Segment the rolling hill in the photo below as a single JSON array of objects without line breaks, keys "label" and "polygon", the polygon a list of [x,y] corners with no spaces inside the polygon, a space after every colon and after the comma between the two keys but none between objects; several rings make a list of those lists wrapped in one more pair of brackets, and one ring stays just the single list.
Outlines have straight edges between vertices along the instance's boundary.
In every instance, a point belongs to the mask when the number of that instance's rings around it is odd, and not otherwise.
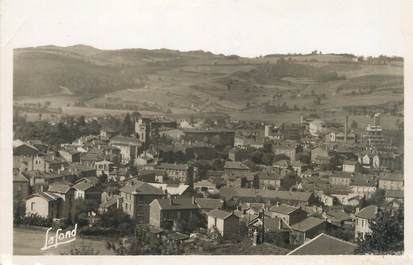
[{"label": "rolling hill", "polygon": [[[85,107],[123,109],[139,109],[177,114],[199,112],[250,113],[262,113],[263,109],[277,111],[281,105],[295,106],[295,110],[307,109],[320,110],[336,107],[342,107],[357,101],[366,104],[381,104],[403,100],[403,68],[399,61],[394,64],[390,61],[370,63],[354,61],[354,56],[333,54],[289,55],[271,55],[254,58],[247,58],[231,55],[214,54],[206,51],[190,51],[184,52],[165,49],[152,50],[140,49],[102,50],[84,45],[77,45],[68,47],[48,46],[16,49],[14,53],[14,98],[16,102],[22,99],[47,98],[62,96],[72,96],[74,101],[79,102]],[[320,104],[314,104],[315,96],[323,99]]]}]

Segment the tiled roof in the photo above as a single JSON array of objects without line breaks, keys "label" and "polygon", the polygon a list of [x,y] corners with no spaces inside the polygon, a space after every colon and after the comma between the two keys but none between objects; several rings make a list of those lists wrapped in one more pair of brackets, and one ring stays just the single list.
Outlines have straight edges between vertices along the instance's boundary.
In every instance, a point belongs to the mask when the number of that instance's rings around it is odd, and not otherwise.
[{"label": "tiled roof", "polygon": [[133,137],[128,137],[120,135],[119,135],[112,137],[110,140],[111,143],[116,145],[117,144],[134,145],[141,145],[141,144],[137,138]]},{"label": "tiled roof", "polygon": [[293,212],[299,208],[287,205],[280,205],[278,206],[273,206],[269,209],[272,213],[273,212],[279,213],[287,215]]},{"label": "tiled roof", "polygon": [[169,184],[151,183],[147,183],[152,186],[160,189],[165,191],[166,190],[168,194],[173,195],[181,195],[191,187],[188,185],[183,184],[175,185]]},{"label": "tiled roof", "polygon": [[378,207],[374,205],[370,205],[362,209],[357,213],[354,215],[357,217],[370,220],[370,219],[374,219],[377,213]]},{"label": "tiled roof", "polygon": [[249,167],[242,163],[243,162],[231,161],[226,161],[224,167],[226,169],[236,169],[249,170]]},{"label": "tiled roof", "polygon": [[48,188],[48,192],[61,193],[66,193],[71,189],[70,185],[69,185],[65,183],[51,183]]},{"label": "tiled roof", "polygon": [[121,192],[124,192],[129,194],[148,195],[164,195],[164,192],[159,188],[153,186],[147,183],[135,180],[132,180],[134,181],[130,182],[120,189]]},{"label": "tiled roof", "polygon": [[47,200],[48,201],[55,201],[63,198],[59,197],[61,196],[57,196],[57,195],[50,192],[37,192],[39,193],[35,193],[27,197],[27,199],[38,196],[39,197],[41,197]]},{"label": "tiled roof", "polygon": [[72,187],[76,189],[76,190],[80,190],[85,191],[95,186],[97,183],[98,182],[93,179],[89,179],[85,178],[80,181],[79,181]]},{"label": "tiled roof", "polygon": [[25,178],[21,172],[17,172],[13,174],[13,182],[29,182],[26,177]]},{"label": "tiled roof", "polygon": [[225,219],[231,216],[232,215],[236,216],[231,212],[230,212],[219,210],[213,210],[209,212],[208,211],[208,216],[214,217],[220,219]]},{"label": "tiled roof", "polygon": [[195,202],[194,204],[192,198],[182,198],[178,199],[156,199],[150,204],[158,202],[162,210],[175,210],[194,209],[199,209],[199,207]]},{"label": "tiled roof", "polygon": [[302,221],[291,226],[292,229],[295,230],[302,232],[306,232],[319,225],[325,222],[324,220],[319,218],[313,217],[308,217]]},{"label": "tiled roof", "polygon": [[392,198],[397,198],[399,199],[404,198],[404,191],[400,190],[386,190],[385,193],[385,197]]},{"label": "tiled roof", "polygon": [[229,199],[233,197],[255,198],[259,196],[265,199],[276,199],[296,201],[307,202],[310,198],[312,194],[311,192],[300,192],[286,191],[264,190],[259,190],[244,188],[221,188],[220,192],[225,198]]},{"label": "tiled roof", "polygon": [[195,200],[199,207],[200,208],[205,210],[214,209],[218,209],[222,207],[224,202],[220,199],[204,198],[196,198]]},{"label": "tiled roof", "polygon": [[323,233],[314,238],[295,249],[286,255],[352,255],[357,247],[357,245],[343,240]]},{"label": "tiled roof", "polygon": [[173,170],[186,170],[188,169],[188,165],[186,164],[180,164],[164,163],[160,163],[157,167],[158,169]]}]

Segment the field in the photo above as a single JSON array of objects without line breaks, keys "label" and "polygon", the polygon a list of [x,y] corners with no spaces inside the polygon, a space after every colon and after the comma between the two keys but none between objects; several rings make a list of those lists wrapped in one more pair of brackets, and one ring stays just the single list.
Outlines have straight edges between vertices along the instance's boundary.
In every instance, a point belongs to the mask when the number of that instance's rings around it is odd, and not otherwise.
[{"label": "field", "polygon": [[46,228],[43,229],[39,228],[32,228],[14,227],[13,232],[13,249],[14,255],[58,255],[69,252],[71,248],[76,247],[83,247],[81,246],[91,247],[101,255],[110,255],[114,254],[111,251],[107,250],[105,246],[106,242],[103,240],[95,240],[78,238],[74,241],[65,245],[61,245],[56,248],[51,248],[44,251],[40,250],[44,244]]},{"label": "field", "polygon": [[[26,102],[39,103],[50,102],[50,107],[61,107],[63,114],[94,116],[113,114],[121,114],[129,111],[176,116],[189,116],[197,113],[210,112],[218,112],[225,113],[235,118],[267,121],[286,120],[290,119],[297,120],[299,116],[310,111],[322,115],[332,109],[340,111],[345,107],[355,105],[379,105],[403,101],[404,88],[402,63],[358,63],[353,56],[334,54],[284,55],[272,55],[254,58],[244,58],[233,55],[228,56],[201,51],[183,52],[163,49],[159,50],[132,49],[118,50],[100,50],[89,46],[77,45],[68,47],[48,46],[15,50],[14,93],[14,101],[19,104]],[[288,112],[274,110],[282,105],[288,105]],[[39,66],[34,69],[31,65]]]}]

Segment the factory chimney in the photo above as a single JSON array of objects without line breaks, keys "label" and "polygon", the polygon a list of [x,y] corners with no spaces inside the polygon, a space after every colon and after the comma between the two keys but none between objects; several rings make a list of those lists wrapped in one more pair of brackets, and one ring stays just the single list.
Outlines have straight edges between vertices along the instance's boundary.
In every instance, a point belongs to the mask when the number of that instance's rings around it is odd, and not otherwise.
[{"label": "factory chimney", "polygon": [[344,131],[344,143],[347,144],[347,140],[348,128],[348,118],[347,114],[345,118]]}]

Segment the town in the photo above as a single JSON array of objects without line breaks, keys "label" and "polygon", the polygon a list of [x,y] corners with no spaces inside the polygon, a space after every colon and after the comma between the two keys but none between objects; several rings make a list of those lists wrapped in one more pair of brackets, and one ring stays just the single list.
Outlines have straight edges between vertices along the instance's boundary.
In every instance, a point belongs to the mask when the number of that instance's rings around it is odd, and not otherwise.
[{"label": "town", "polygon": [[96,238],[107,242],[107,248],[111,253],[127,255],[162,254],[217,254],[331,255],[403,253],[403,215],[404,203],[403,144],[388,136],[379,112],[370,113],[368,126],[359,126],[349,114],[341,120],[326,120],[314,114],[301,115],[300,119],[283,122],[242,121],[226,117],[199,118],[191,117],[177,119],[167,115],[143,115],[137,111],[123,115],[94,117],[63,116],[57,121],[26,121],[21,117],[15,117],[13,151],[14,223],[16,227],[52,227],[69,228],[77,225],[79,238]]}]

